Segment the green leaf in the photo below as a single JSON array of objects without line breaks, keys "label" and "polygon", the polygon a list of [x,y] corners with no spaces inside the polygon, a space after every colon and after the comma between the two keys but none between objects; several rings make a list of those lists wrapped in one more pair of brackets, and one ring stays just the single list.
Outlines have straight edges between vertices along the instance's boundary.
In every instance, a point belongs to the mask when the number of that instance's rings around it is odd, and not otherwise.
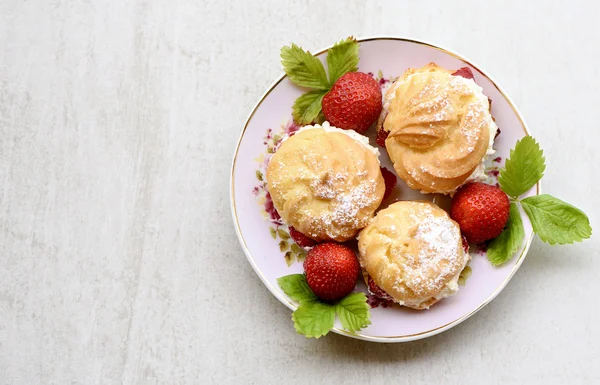
[{"label": "green leaf", "polygon": [[500,235],[491,242],[487,250],[487,256],[491,263],[495,266],[501,265],[511,259],[520,246],[525,235],[520,212],[518,207],[515,203],[511,203],[510,206],[509,218],[505,228]]},{"label": "green leaf", "polygon": [[335,313],[335,306],[333,305],[320,302],[301,302],[300,306],[292,313],[292,319],[294,322],[294,326],[297,332],[304,335],[308,338],[318,338],[328,333],[334,327]]},{"label": "green leaf", "polygon": [[322,107],[322,100],[327,91],[325,90],[317,90],[315,91],[309,91],[296,99],[293,105],[293,117],[295,122],[302,125],[310,124],[314,120],[315,120],[321,111]]},{"label": "green leaf", "polygon": [[552,245],[557,244],[569,244],[575,242],[579,242],[590,237],[592,229],[589,223],[589,218],[579,209],[548,194],[527,197],[521,201],[521,203],[532,224],[535,233],[544,241]]},{"label": "green leaf", "polygon": [[305,261],[307,253],[304,251],[300,253],[297,253],[296,256],[296,260],[301,263],[303,263]]},{"label": "green leaf", "polygon": [[309,287],[306,281],[304,274],[293,274],[278,278],[277,281],[279,285],[286,295],[287,295],[293,300],[301,303],[308,301],[313,301],[317,298]]},{"label": "green leaf", "polygon": [[510,196],[515,198],[527,191],[541,179],[545,170],[545,160],[543,153],[535,139],[530,136],[526,136],[517,142],[514,149],[510,151],[510,158],[506,160],[505,167],[500,170],[498,181],[502,190]]},{"label": "green leaf", "polygon": [[303,249],[295,243],[292,243],[291,245],[291,249],[293,253],[299,254],[304,252],[304,249]]},{"label": "green leaf", "polygon": [[305,87],[322,90],[328,90],[330,87],[325,70],[320,60],[307,51],[292,43],[291,47],[283,47],[280,54],[285,72],[293,83]]},{"label": "green leaf", "polygon": [[355,332],[371,324],[370,317],[369,306],[366,301],[366,297],[364,293],[361,292],[357,293],[352,293],[345,297],[336,304],[336,310],[343,327],[350,332]]},{"label": "green leaf", "polygon": [[279,247],[281,252],[284,252],[288,250],[289,246],[287,242],[288,241],[283,240],[279,242]]},{"label": "green leaf", "polygon": [[285,261],[288,267],[289,267],[293,264],[294,260],[293,257],[293,253],[290,251],[289,251],[285,253],[284,258]]},{"label": "green leaf", "polygon": [[335,44],[332,48],[328,50],[327,60],[330,84],[334,84],[337,79],[349,72],[354,72],[358,70],[359,56],[358,57],[359,45],[354,37],[350,37]]}]

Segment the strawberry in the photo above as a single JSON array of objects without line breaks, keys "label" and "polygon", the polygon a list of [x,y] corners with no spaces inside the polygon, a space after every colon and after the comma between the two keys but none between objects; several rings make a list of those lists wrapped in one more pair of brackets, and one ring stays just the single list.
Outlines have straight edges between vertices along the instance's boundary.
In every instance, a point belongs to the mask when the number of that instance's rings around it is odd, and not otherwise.
[{"label": "strawberry", "polygon": [[331,89],[324,97],[322,101],[322,111],[326,118],[332,125],[342,129],[351,129],[361,133],[366,131],[377,119],[382,109],[382,94],[378,82],[372,77],[367,74],[359,72],[349,72],[338,79],[333,85]]},{"label": "strawberry", "polygon": [[462,241],[463,249],[465,253],[469,253],[469,244],[465,236],[463,234],[462,236]]},{"label": "strawberry", "polygon": [[370,275],[368,277],[368,288],[369,292],[379,298],[390,301],[393,301],[393,298],[386,292],[377,285],[372,279]]},{"label": "strawberry", "polygon": [[461,187],[454,196],[451,204],[450,215],[459,225],[462,233],[469,243],[480,243],[497,237],[502,231],[508,220],[510,203],[507,195],[498,187],[482,183],[471,183]]},{"label": "strawberry", "polygon": [[317,243],[316,241],[308,237],[302,233],[296,230],[294,227],[290,226],[289,229],[289,234],[296,244],[303,248],[312,247]]},{"label": "strawberry", "polygon": [[304,267],[307,283],[317,297],[323,300],[330,301],[335,301],[349,294],[354,289],[359,271],[359,263],[353,251],[349,248],[340,244],[330,242],[319,244],[309,251],[304,262]]},{"label": "strawberry", "polygon": [[385,148],[386,147],[385,142],[389,134],[389,132],[383,129],[383,127],[381,127],[381,129],[377,132],[376,143],[380,146]]},{"label": "strawberry", "polygon": [[473,79],[474,81],[474,76],[472,70],[468,67],[463,67],[451,74],[454,76],[460,76],[467,79]]},{"label": "strawberry", "polygon": [[385,183],[385,190],[383,198],[384,201],[390,195],[395,188],[396,187],[397,179],[396,175],[384,167],[380,167],[381,172]]}]

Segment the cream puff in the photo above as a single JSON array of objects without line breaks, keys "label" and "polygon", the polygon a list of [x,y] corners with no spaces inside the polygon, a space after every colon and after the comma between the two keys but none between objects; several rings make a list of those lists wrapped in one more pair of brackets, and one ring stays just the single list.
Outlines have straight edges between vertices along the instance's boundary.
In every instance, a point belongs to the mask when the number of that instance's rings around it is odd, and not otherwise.
[{"label": "cream puff", "polygon": [[440,300],[457,292],[459,275],[470,259],[469,255],[463,248],[462,238],[458,224],[450,218],[448,214],[433,203],[422,201],[399,201],[378,212],[374,219],[359,233],[359,259],[365,278],[370,277],[374,283],[398,304],[416,309],[426,309]]},{"label": "cream puff", "polygon": [[283,141],[269,162],[266,173],[267,187],[276,208],[284,222],[309,237],[317,241],[334,241],[341,242],[354,238],[360,229],[364,228],[373,217],[383,198],[385,187],[378,159],[378,150],[369,145],[367,138],[352,131],[341,130],[331,126],[326,122],[322,125],[307,126]]},{"label": "cream puff", "polygon": [[386,131],[387,135],[385,141],[386,149],[397,173],[411,188],[419,190],[424,193],[435,193],[452,194],[459,187],[469,181],[481,180],[485,177],[483,163],[487,155],[494,153],[492,146],[497,129],[490,113],[490,104],[481,87],[472,80],[459,76],[453,76],[451,72],[433,63],[418,69],[409,69],[389,87],[384,98],[384,107],[377,127]]}]

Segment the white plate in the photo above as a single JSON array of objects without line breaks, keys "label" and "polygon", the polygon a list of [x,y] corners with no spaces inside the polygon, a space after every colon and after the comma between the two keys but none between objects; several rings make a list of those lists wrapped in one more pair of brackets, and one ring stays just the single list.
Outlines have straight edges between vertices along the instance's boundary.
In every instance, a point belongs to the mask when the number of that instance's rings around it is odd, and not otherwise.
[{"label": "white plate", "polygon": [[[293,310],[298,306],[287,297],[277,285],[276,279],[282,276],[303,271],[301,263],[295,260],[294,252],[287,253],[280,250],[280,241],[288,251],[291,243],[286,240],[286,226],[279,227],[281,236],[269,228],[277,228],[277,221],[269,217],[265,210],[265,194],[264,181],[259,180],[260,172],[264,172],[268,147],[272,147],[275,135],[294,128],[291,124],[291,108],[294,100],[304,92],[291,83],[285,75],[273,83],[253,109],[243,129],[233,159],[231,181],[231,208],[235,225],[240,242],[249,262],[268,289],[284,304]],[[456,295],[441,301],[426,311],[417,311],[397,306],[387,307],[381,306],[371,309],[372,325],[355,334],[344,331],[337,320],[333,331],[350,337],[379,342],[402,342],[428,337],[446,330],[458,324],[474,314],[498,295],[516,272],[523,261],[532,239],[533,231],[527,216],[523,215],[525,241],[513,259],[500,267],[492,267],[482,250],[472,250],[473,258],[470,264],[471,274]],[[520,114],[510,99],[488,75],[462,56],[431,44],[406,38],[376,37],[360,39],[360,56],[359,71],[373,73],[377,79],[383,74],[384,80],[399,76],[409,67],[420,67],[432,62],[448,69],[456,69],[467,66],[472,69],[476,81],[492,101],[492,114],[502,132],[493,146],[498,151],[491,158],[500,157],[494,162],[490,161],[491,166],[496,168],[501,166],[518,139],[529,133]],[[410,189],[399,179],[397,190],[400,199],[432,199],[432,195],[424,195]],[[380,158],[382,166],[393,169],[384,149]],[[539,183],[524,196],[540,194]],[[328,48],[318,52],[317,55],[324,63]],[[286,325],[273,325],[273,327],[292,327],[291,323]],[[494,169],[490,169],[490,178],[494,178]],[[376,144],[371,136],[371,144]],[[360,285],[357,290],[365,290]]]}]

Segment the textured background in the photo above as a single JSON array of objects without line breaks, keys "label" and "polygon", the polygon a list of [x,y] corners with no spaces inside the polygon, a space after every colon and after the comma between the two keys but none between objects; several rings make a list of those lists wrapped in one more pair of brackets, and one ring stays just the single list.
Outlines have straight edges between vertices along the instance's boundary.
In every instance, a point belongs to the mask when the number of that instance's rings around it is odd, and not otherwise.
[{"label": "textured background", "polygon": [[524,265],[499,297],[475,316],[450,331],[422,341],[392,345],[368,343],[332,335],[318,341],[305,339],[294,332],[289,313],[263,286],[247,262],[235,236],[229,208],[229,170],[234,147],[248,113],[271,82],[280,75],[279,48],[293,41],[315,51],[345,36],[395,35],[422,38],[460,52],[489,72],[514,99],[546,153],[548,166],[543,189],[586,210],[596,230],[600,225],[597,197],[600,192],[598,142],[600,3],[594,0],[564,1],[388,1],[150,1],[0,0],[0,384],[80,384],[281,383],[457,383],[598,384],[600,380],[600,311],[598,307],[600,247],[597,237],[574,246],[552,247],[535,240]]}]

